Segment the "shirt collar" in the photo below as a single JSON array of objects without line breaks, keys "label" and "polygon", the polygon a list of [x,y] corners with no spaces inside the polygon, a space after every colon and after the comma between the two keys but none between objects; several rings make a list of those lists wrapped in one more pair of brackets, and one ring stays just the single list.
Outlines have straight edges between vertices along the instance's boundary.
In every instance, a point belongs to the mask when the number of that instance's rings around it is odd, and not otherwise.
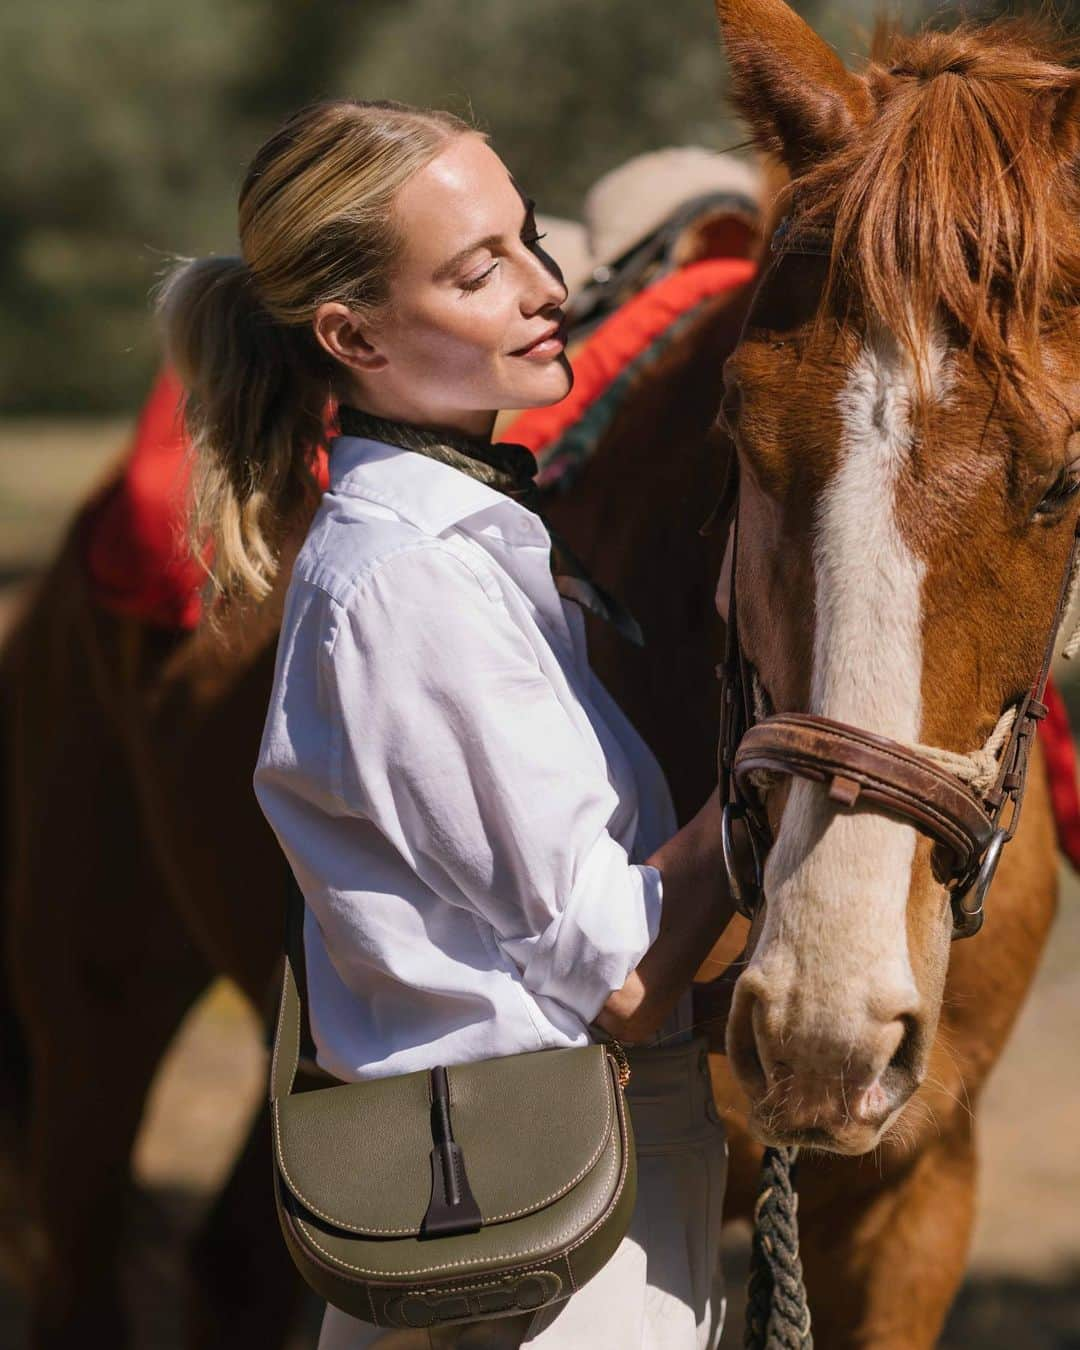
[{"label": "shirt collar", "polygon": [[387,507],[428,534],[437,535],[470,515],[496,507],[531,516],[527,509],[501,492],[448,465],[427,456],[382,442],[340,434],[331,440],[329,448],[329,491],[367,499]]}]

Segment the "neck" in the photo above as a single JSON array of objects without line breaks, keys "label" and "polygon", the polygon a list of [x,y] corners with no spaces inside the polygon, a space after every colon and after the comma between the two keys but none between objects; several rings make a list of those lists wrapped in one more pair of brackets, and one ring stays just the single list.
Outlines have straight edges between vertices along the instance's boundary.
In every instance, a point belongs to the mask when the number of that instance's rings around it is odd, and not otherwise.
[{"label": "neck", "polygon": [[436,417],[418,407],[366,398],[362,402],[354,397],[344,400],[351,406],[383,421],[409,426],[436,434],[447,432],[456,435],[490,442],[497,416],[497,411],[479,410],[439,413]]},{"label": "neck", "polygon": [[[537,459],[526,446],[510,442],[491,443],[489,430],[484,438],[452,428],[427,425],[382,417],[343,402],[338,409],[338,419],[342,434],[379,441],[438,460],[512,497],[527,509],[540,513],[541,495],[534,480],[537,469]],[[614,599],[588,578],[587,572],[563,540],[548,526],[560,571],[568,572],[580,582],[575,599],[614,624],[621,632],[639,646],[644,640],[634,618]]]}]

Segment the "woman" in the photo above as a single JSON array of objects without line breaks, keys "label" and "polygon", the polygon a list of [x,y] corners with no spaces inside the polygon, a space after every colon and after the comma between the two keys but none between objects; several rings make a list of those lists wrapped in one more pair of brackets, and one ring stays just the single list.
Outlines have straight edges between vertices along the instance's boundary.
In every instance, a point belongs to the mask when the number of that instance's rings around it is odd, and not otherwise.
[{"label": "woman", "polygon": [[328,397],[337,400],[343,434],[331,443],[329,484],[291,567],[268,716],[254,778],[257,797],[304,891],[308,996],[319,1065],[344,1081],[589,1041],[592,1027],[631,1046],[630,1101],[639,1151],[639,1196],[632,1227],[611,1261],[591,1282],[554,1309],[429,1333],[382,1331],[327,1308],[320,1350],[368,1346],[713,1347],[724,1314],[716,1260],[727,1147],[711,1104],[703,1042],[690,1034],[690,980],[731,916],[721,865],[718,793],[679,831],[660,766],[589,668],[581,609],[558,591],[547,528],[514,494],[523,484],[515,449],[490,444],[496,410],[545,405],[565,397],[573,378],[563,353],[561,273],[541,249],[531,206],[481,133],[446,114],[343,99],[300,111],[257,152],[239,195],[240,258],[187,262],[168,277],[159,301],[170,351],[189,393],[185,418],[199,458],[195,535],[214,542],[213,581],[233,606],[268,595],[289,537],[316,497],[309,468]]}]

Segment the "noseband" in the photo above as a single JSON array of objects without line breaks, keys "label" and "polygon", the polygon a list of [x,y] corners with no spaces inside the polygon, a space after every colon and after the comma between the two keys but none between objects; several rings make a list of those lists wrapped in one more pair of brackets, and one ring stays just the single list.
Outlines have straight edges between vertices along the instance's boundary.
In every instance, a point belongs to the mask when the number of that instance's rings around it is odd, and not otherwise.
[{"label": "noseband", "polygon": [[[982,927],[985,899],[1005,844],[1013,837],[1019,822],[1032,742],[1048,707],[1043,702],[1057,633],[1065,615],[1080,554],[1080,528],[1078,524],[1041,665],[1030,691],[1020,701],[999,756],[996,777],[986,791],[976,791],[920,750],[833,719],[805,713],[781,713],[759,716],[754,697],[754,674],[740,644],[736,598],[739,516],[737,458],[733,458],[728,488],[712,519],[730,514],[733,537],[725,658],[717,673],[723,684],[718,753],[719,789],[723,803],[723,851],[732,897],[740,912],[752,920],[762,903],[765,860],[773,841],[760,788],[762,775],[780,775],[821,783],[839,811],[869,811],[900,819],[934,841],[932,860],[935,876],[947,888],[951,901],[954,939],[974,936]],[[793,242],[785,220],[774,235],[773,250],[826,254],[821,230]]]}]

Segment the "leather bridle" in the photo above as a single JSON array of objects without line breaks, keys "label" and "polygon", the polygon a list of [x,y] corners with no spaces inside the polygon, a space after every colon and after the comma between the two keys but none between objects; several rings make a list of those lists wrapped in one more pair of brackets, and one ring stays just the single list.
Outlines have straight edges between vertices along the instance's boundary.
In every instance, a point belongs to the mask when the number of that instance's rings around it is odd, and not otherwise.
[{"label": "leather bridle", "polygon": [[[740,912],[753,920],[762,902],[764,865],[772,840],[765,804],[757,784],[763,774],[800,778],[823,784],[832,803],[842,812],[871,811],[902,820],[935,842],[932,857],[935,876],[949,891],[953,917],[953,939],[972,936],[982,927],[985,900],[1005,844],[1012,838],[1019,823],[1032,742],[1047,709],[1044,698],[1056,639],[1068,601],[1071,580],[1080,557],[1080,523],[1074,537],[1040,669],[1028,693],[1022,699],[1000,755],[997,776],[986,792],[977,792],[916,749],[840,721],[807,713],[785,712],[759,716],[754,704],[754,675],[740,643],[736,593],[739,511],[737,456],[734,452],[725,495],[704,529],[721,516],[729,516],[732,530],[730,589],[725,656],[717,671],[722,683],[721,722],[718,749],[719,788],[723,807],[723,853],[733,899]],[[800,247],[784,229],[783,251],[823,252],[820,247]]]}]

